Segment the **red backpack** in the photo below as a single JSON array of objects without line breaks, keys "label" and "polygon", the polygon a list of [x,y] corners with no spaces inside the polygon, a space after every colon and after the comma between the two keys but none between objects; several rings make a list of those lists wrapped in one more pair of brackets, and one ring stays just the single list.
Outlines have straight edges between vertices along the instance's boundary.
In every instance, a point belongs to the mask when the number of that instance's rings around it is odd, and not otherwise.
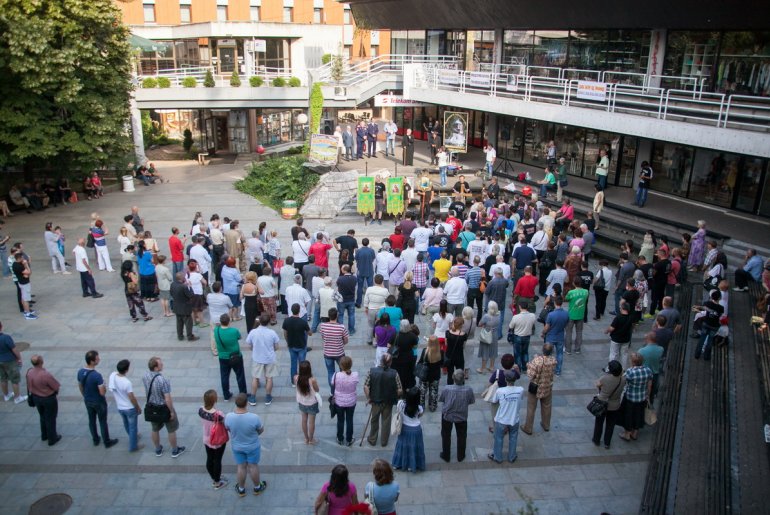
[{"label": "red backpack", "polygon": [[210,431],[209,436],[210,446],[219,446],[223,445],[229,441],[229,435],[224,425],[223,418],[220,414],[219,416],[215,415]]}]

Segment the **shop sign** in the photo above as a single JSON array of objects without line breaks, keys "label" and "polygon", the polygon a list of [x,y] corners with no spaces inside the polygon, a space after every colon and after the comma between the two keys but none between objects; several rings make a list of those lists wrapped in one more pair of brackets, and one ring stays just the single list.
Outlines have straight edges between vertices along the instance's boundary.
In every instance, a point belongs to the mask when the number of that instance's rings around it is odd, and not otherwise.
[{"label": "shop sign", "polygon": [[423,107],[429,105],[425,103],[415,101],[405,98],[401,95],[380,94],[375,96],[374,103],[375,107]]},{"label": "shop sign", "polygon": [[459,77],[459,72],[456,70],[442,69],[438,71],[438,79],[442,84],[459,85],[460,82]]},{"label": "shop sign", "polygon": [[490,73],[484,72],[471,72],[469,82],[470,85],[476,87],[489,88],[491,84],[491,77]]},{"label": "shop sign", "polygon": [[577,88],[577,93],[576,97],[579,99],[590,100],[603,102],[606,100],[607,88],[607,84],[602,82],[586,81],[578,81]]},{"label": "shop sign", "polygon": [[217,46],[222,47],[235,47],[236,45],[236,40],[234,39],[221,39],[217,41]]},{"label": "shop sign", "polygon": [[266,40],[262,39],[253,39],[253,40],[245,42],[247,51],[263,53],[267,52],[266,51]]}]

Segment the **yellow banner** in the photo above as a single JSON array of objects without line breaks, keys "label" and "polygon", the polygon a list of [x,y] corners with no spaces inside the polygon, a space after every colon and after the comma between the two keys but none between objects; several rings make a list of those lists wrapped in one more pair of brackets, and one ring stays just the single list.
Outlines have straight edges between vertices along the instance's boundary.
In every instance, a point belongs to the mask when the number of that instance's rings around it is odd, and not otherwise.
[{"label": "yellow banner", "polygon": [[404,201],[403,178],[399,177],[391,177],[387,179],[387,213],[392,214],[400,214],[404,212]]}]

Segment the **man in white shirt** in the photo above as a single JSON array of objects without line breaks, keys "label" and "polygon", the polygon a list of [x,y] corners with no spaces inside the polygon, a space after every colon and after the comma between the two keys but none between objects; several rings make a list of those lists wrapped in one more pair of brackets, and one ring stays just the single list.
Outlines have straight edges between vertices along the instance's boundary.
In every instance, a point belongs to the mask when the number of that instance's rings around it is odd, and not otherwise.
[{"label": "man in white shirt", "polygon": [[501,273],[504,279],[509,280],[511,273],[511,269],[509,264],[505,263],[504,255],[498,254],[496,258],[496,263],[490,267],[490,275],[494,275],[495,270],[497,269],[501,270]]},{"label": "man in white shirt", "polygon": [[415,247],[414,239],[410,238],[407,243],[407,248],[401,253],[401,257],[405,263],[408,271],[413,271],[415,265],[417,260],[418,253]]},{"label": "man in white shirt", "polygon": [[287,305],[291,306],[296,303],[299,304],[300,308],[299,317],[307,320],[307,308],[312,299],[309,293],[302,285],[302,275],[298,274],[294,274],[294,283],[286,289],[285,300]]},{"label": "man in white shirt", "polygon": [[397,125],[391,120],[385,124],[384,129],[386,136],[386,147],[385,154],[386,158],[389,154],[395,157],[395,141],[397,130]]},{"label": "man in white shirt", "polygon": [[487,180],[491,180],[493,172],[493,168],[496,158],[496,151],[492,145],[489,144],[484,147],[485,157],[486,157],[485,164],[486,169],[487,173]]},{"label": "man in white shirt", "polygon": [[141,408],[133,392],[132,382],[126,377],[130,367],[130,360],[124,359],[118,362],[116,372],[112,372],[109,378],[109,389],[113,394],[116,402],[117,408],[123,420],[129,439],[129,452],[135,452],[144,448],[144,444],[137,444],[138,434],[137,423],[138,417],[142,412]]},{"label": "man in white shirt", "polygon": [[475,239],[468,243],[467,250],[470,264],[471,262],[472,264],[476,256],[479,256],[482,263],[485,261],[489,253],[489,245],[481,232],[478,232]]},{"label": "man in white shirt", "polygon": [[506,386],[498,389],[492,402],[498,404],[498,410],[494,418],[495,424],[493,453],[488,454],[489,459],[498,463],[502,463],[502,455],[504,434],[508,432],[508,453],[507,458],[510,463],[516,462],[517,456],[516,449],[519,430],[519,407],[524,391],[523,387],[515,386],[515,382],[519,379],[519,374],[514,368],[504,372]]},{"label": "man in white shirt", "polygon": [[[269,406],[272,402],[273,377],[277,376],[276,355],[276,350],[280,340],[277,333],[268,327],[271,318],[267,313],[263,313],[258,320],[258,325],[247,335],[246,342],[252,349],[252,394],[248,399],[250,405],[256,405],[256,396],[260,378],[264,375],[266,381],[265,386],[266,392],[265,405]],[[301,276],[297,276],[300,281],[298,288],[308,295],[306,290],[301,286]]]},{"label": "man in white shirt", "polygon": [[453,314],[455,318],[462,316],[462,310],[466,304],[468,285],[464,279],[459,277],[459,269],[454,265],[450,270],[450,279],[444,284],[444,292],[448,305],[448,312]]},{"label": "man in white shirt", "polygon": [[427,226],[427,222],[423,222],[422,226],[416,228],[412,231],[411,238],[414,239],[416,252],[424,254],[427,253],[430,241],[430,237],[432,236],[432,232]]},{"label": "man in white shirt", "polygon": [[519,304],[520,312],[513,316],[509,324],[509,330],[513,332],[513,349],[516,362],[521,372],[525,372],[527,367],[527,362],[529,361],[528,350],[531,336],[533,335],[537,319],[536,314],[529,312],[530,304],[528,300],[522,300]]},{"label": "man in white shirt", "polygon": [[89,264],[89,260],[84,246],[85,242],[85,238],[79,238],[77,244],[73,250],[76,268],[80,275],[83,297],[102,298],[103,294],[97,292],[95,286],[93,275]]},{"label": "man in white shirt", "polygon": [[195,244],[190,250],[190,259],[194,259],[198,264],[198,270],[208,282],[209,278],[209,273],[212,261],[208,251],[203,247],[204,238],[201,236],[197,236],[194,240]]}]

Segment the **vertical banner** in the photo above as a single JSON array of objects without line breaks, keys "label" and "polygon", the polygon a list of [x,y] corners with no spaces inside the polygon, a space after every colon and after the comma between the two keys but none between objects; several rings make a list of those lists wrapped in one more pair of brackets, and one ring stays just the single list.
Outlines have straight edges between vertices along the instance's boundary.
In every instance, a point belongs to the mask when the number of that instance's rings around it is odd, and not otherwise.
[{"label": "vertical banner", "polygon": [[374,212],[375,208],[374,190],[375,182],[375,177],[358,177],[357,208],[358,212],[366,215]]},{"label": "vertical banner", "polygon": [[403,177],[389,177],[387,180],[387,207],[386,209],[388,214],[399,214],[403,213],[404,209],[403,184]]}]

